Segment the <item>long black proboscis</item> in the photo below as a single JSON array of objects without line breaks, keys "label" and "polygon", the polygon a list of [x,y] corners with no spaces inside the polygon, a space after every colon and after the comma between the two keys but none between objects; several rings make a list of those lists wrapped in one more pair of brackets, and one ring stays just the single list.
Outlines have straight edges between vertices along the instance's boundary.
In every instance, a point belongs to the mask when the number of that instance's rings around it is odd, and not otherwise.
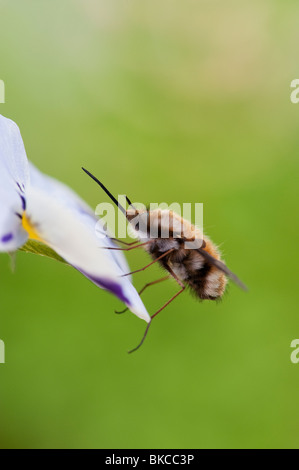
[{"label": "long black proboscis", "polygon": [[121,211],[126,217],[126,211],[119,203],[116,199],[110,192],[96,177],[83,167],[82,166],[82,170],[98,184],[106,193],[110,198],[116,205]]}]

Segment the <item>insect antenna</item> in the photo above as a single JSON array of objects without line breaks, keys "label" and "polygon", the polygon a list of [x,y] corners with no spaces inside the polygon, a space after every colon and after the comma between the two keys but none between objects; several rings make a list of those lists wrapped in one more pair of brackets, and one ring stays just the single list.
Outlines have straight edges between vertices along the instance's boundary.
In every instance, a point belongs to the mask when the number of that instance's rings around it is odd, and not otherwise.
[{"label": "insect antenna", "polygon": [[98,184],[106,193],[110,198],[116,205],[121,211],[126,217],[126,211],[119,203],[116,199],[104,185],[92,174],[89,171],[82,167],[82,170]]}]

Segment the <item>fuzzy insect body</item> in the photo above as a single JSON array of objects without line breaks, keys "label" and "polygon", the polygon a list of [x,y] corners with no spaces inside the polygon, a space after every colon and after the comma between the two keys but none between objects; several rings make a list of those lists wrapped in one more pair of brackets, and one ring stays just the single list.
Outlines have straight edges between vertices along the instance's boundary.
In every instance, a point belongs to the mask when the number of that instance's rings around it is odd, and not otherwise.
[{"label": "fuzzy insect body", "polygon": [[[157,209],[152,211],[146,210],[137,210],[128,198],[129,209],[125,210],[105,186],[90,172],[83,168],[85,172],[102,188],[125,216],[131,225],[136,236],[141,243],[136,242],[128,243],[118,240],[129,248],[108,248],[111,249],[128,251],[142,247],[149,253],[153,261],[146,266],[124,275],[130,275],[145,270],[155,263],[159,263],[161,267],[167,271],[169,275],[145,285],[140,294],[148,287],[166,280],[170,277],[174,278],[180,287],[179,291],[158,310],[151,316],[151,320],[155,317],[188,287],[199,299],[216,300],[222,298],[227,282],[228,277],[246,291],[246,286],[239,280],[237,276],[228,269],[221,259],[218,249],[208,237],[204,236],[198,228],[172,211]],[[144,342],[150,326],[151,321],[148,324],[141,342],[130,353],[136,351]],[[126,310],[117,313],[124,313]]]},{"label": "fuzzy insect body", "polygon": [[[129,222],[134,224],[134,230],[141,242],[145,243],[144,248],[155,261],[172,275],[174,274],[182,284],[189,287],[195,295],[201,299],[215,300],[220,298],[224,293],[227,282],[225,274],[207,260],[200,250],[203,250],[216,260],[221,261],[219,252],[216,246],[195,226],[172,211],[159,209],[152,211],[142,211],[130,210],[126,211],[126,216]],[[192,249],[185,247],[188,243],[193,245]]]}]

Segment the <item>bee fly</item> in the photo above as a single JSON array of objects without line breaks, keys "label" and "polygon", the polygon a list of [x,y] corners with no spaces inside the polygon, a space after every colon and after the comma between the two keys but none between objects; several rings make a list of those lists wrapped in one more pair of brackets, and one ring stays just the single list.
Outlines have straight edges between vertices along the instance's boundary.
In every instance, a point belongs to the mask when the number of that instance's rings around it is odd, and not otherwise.
[{"label": "bee fly", "polygon": [[[135,241],[130,244],[117,239],[117,241],[129,247],[125,248],[112,248],[108,249],[127,251],[142,247],[149,253],[153,261],[144,267],[123,275],[125,276],[143,271],[157,262],[168,272],[167,276],[149,283],[144,286],[139,293],[140,294],[148,287],[168,279],[172,277],[180,287],[179,291],[151,316],[151,320],[156,316],[188,287],[199,299],[216,300],[220,299],[224,293],[228,277],[246,291],[246,286],[227,267],[221,260],[219,251],[209,238],[202,233],[198,228],[172,211],[157,209],[150,211],[145,209],[137,210],[132,204],[128,197],[126,198],[130,208],[126,211],[101,182],[86,169],[82,168],[107,194],[125,216],[129,223],[133,224],[134,231],[142,243]],[[129,352],[134,352],[143,344],[149,329],[151,322],[149,322],[142,339],[138,346]],[[162,233],[167,233],[167,238],[163,237]],[[126,309],[115,313],[124,313]],[[191,242],[191,249],[187,246]]]}]

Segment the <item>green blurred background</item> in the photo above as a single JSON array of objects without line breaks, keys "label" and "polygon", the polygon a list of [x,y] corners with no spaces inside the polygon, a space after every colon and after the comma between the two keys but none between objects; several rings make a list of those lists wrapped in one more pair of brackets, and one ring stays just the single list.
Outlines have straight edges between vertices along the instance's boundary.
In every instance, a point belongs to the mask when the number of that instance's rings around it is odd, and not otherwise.
[{"label": "green blurred background", "polygon": [[[299,365],[290,363],[291,341],[299,336],[297,256],[297,191],[299,106],[290,102],[290,81],[298,77],[299,3],[294,0],[213,1],[171,0],[62,0],[9,0],[0,2],[0,78],[6,83],[6,103],[0,106],[0,113],[15,120],[20,126],[29,158],[43,171],[71,185],[92,207],[108,198],[80,170],[82,164],[97,174],[114,193],[126,193],[134,200],[145,202],[204,202],[204,229],[222,249],[226,262],[251,289],[246,294],[232,284],[221,303],[198,302],[185,292],[154,321],[145,345],[132,356],[125,352],[138,344],[146,324],[130,313],[119,317],[112,312],[121,304],[112,296],[100,290],[71,268],[33,255],[18,253],[16,271],[13,275],[7,254],[0,257],[1,288],[0,337],[6,344],[6,365],[0,365],[0,447],[192,448],[298,447],[299,392]],[[174,283],[154,286],[142,296],[151,314],[178,289]],[[137,289],[161,275],[157,266],[133,278]],[[149,258],[142,251],[128,255],[131,269],[143,266]]]}]

